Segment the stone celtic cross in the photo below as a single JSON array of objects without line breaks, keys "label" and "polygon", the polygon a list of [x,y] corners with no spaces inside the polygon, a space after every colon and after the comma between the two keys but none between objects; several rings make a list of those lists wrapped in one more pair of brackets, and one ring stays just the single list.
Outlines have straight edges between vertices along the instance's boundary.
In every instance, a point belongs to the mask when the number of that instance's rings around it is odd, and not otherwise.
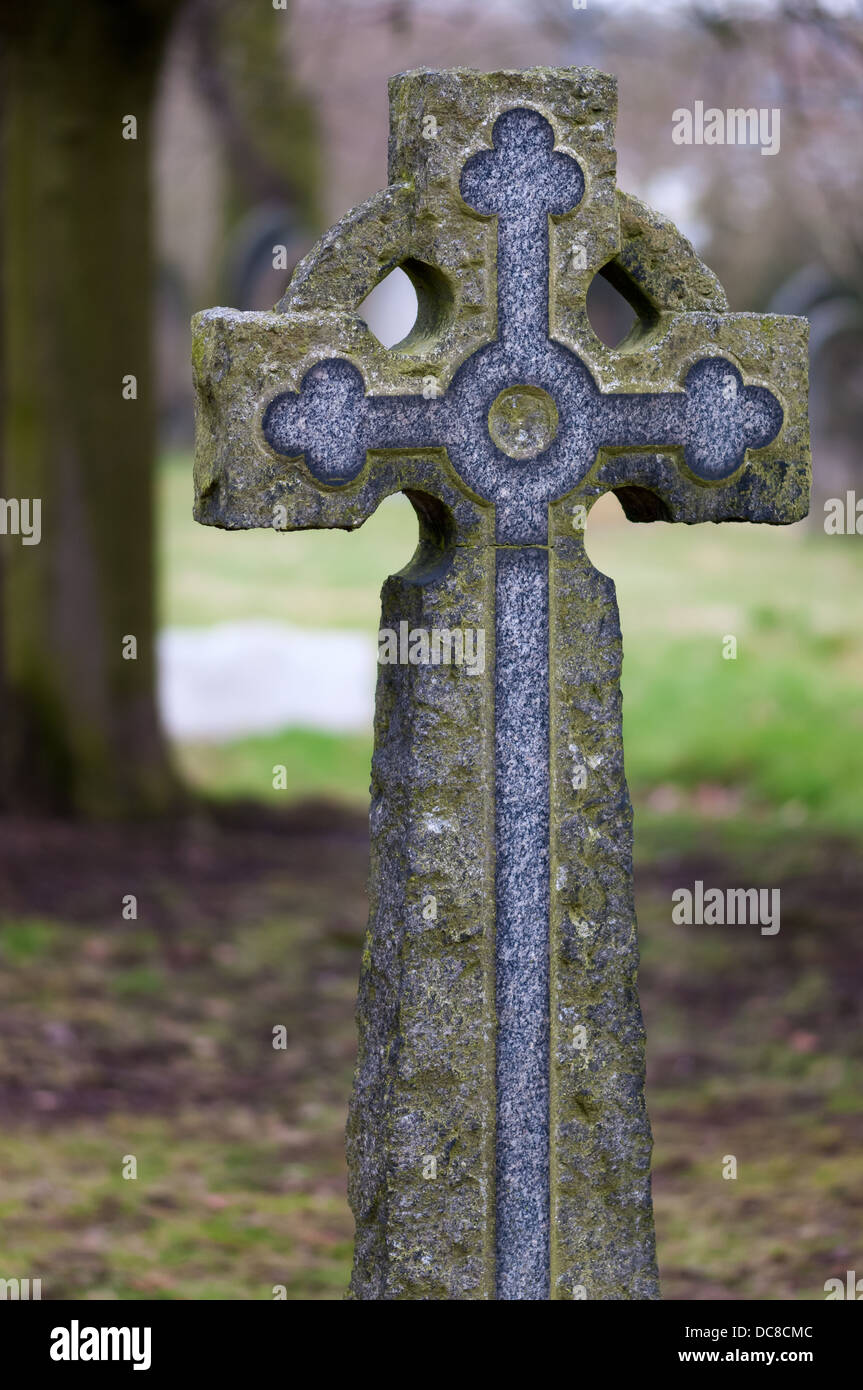
[{"label": "stone celtic cross", "polygon": [[[538,69],[522,72],[414,71],[391,82],[390,185],[329,231],[300,266],[272,314],[213,309],[195,318],[197,408],[196,519],[222,528],[358,528],[391,493],[406,492],[419,518],[419,544],[411,563],[382,587],[383,628],[488,635],[483,669],[437,659],[379,667],[372,774],[370,922],[359,987],[360,1051],[348,1132],[351,1201],[357,1229],[352,1296],[359,1299],[646,1299],[658,1297],[649,1176],[651,1137],[643,1096],[644,1035],[636,988],[637,947],[631,860],[632,814],[623,768],[620,689],[621,639],[613,584],[586,557],[583,520],[600,494],[614,491],[630,520],[793,522],[807,513],[809,477],[805,320],[729,311],[720,284],[670,223],[615,187],[615,81],[592,69]],[[419,318],[408,339],[386,350],[356,312],[377,281],[400,265],[417,287]],[[595,337],[585,309],[588,285],[600,270],[637,310],[634,331],[614,350]]]}]

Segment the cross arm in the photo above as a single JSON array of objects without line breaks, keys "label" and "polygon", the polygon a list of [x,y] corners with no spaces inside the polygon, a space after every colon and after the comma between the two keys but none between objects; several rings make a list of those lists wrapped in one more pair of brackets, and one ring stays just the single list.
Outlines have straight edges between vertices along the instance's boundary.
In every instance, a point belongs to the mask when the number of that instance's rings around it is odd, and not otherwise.
[{"label": "cross arm", "polygon": [[[602,374],[601,388],[625,403],[625,393],[679,393],[689,387],[707,359],[712,377],[727,371],[727,410],[722,409],[722,392],[713,391],[711,410],[699,411],[698,400],[676,406],[680,437],[632,437],[628,448],[607,437],[581,490],[593,496],[614,490],[630,521],[671,520],[690,524],[706,521],[742,521],[789,525],[807,515],[811,467],[807,403],[808,327],[806,319],[780,315],[691,313],[667,316],[661,334],[648,353],[618,353]],[[719,437],[731,421],[752,421],[752,439],[762,415],[771,440],[762,447],[747,447],[741,463],[733,471],[711,476],[711,439]],[[779,416],[770,398],[781,408],[781,423],[773,434]],[[638,403],[649,402],[649,396],[641,394]],[[567,499],[556,505],[567,512]]]},{"label": "cross arm", "polygon": [[[419,516],[421,542],[438,548],[450,544],[487,544],[493,535],[493,510],[459,480],[443,447],[427,447],[425,422],[438,403],[419,394],[398,398],[406,430],[398,448],[362,448],[349,477],[326,477],[326,467],[315,469],[315,458],[299,452],[305,445],[302,428],[297,434],[296,452],[280,451],[267,419],[280,409],[290,419],[289,398],[299,401],[301,388],[314,382],[315,372],[338,372],[351,379],[351,389],[365,400],[363,374],[350,364],[350,356],[365,357],[369,333],[354,315],[248,312],[219,308],[200,313],[193,322],[196,399],[195,520],[224,529],[357,529],[393,493],[406,492]],[[332,460],[340,461],[350,455],[335,416]],[[385,396],[368,401],[373,416]],[[419,428],[410,429],[415,414]]]}]

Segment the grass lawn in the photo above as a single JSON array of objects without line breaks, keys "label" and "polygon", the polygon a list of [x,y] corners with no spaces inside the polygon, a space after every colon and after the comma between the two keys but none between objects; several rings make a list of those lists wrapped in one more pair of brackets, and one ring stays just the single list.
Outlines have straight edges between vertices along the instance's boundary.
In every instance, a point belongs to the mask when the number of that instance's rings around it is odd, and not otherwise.
[{"label": "grass lawn", "polygon": [[[0,826],[0,865],[9,917],[0,929],[0,1272],[42,1279],[44,1299],[272,1299],[277,1288],[291,1299],[340,1299],[348,1283],[353,1227],[347,1203],[343,1131],[355,1049],[354,1000],[364,931],[367,854],[363,816],[328,806],[244,812],[225,806],[210,820],[136,830],[17,823]],[[648,1034],[648,1101],[655,1139],[654,1190],[662,1288],[666,1299],[820,1299],[825,1280],[859,1267],[863,1242],[863,1041],[858,1024],[863,958],[858,906],[863,890],[861,857],[839,841],[821,844],[799,827],[770,843],[753,839],[727,857],[704,822],[687,852],[670,847],[676,837],[648,829],[636,882],[642,947],[641,994]],[[782,928],[770,939],[747,927],[701,929],[671,924],[670,892],[699,874],[719,885],[736,882],[782,884]],[[139,895],[138,920],[122,920],[118,905],[133,884]],[[722,1176],[729,1154],[738,1162],[734,1181]],[[273,1029],[284,1026],[284,1047],[273,1048]]]}]

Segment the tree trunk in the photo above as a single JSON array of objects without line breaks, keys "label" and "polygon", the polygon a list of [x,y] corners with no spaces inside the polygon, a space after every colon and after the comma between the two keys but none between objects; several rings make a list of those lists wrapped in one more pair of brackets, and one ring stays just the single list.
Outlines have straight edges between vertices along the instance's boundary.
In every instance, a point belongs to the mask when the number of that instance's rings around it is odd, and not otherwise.
[{"label": "tree trunk", "polygon": [[[41,541],[27,545],[23,536],[2,535],[5,681],[7,696],[5,800],[11,807],[107,816],[158,812],[176,795],[155,705],[153,468],[155,448],[155,407],[151,349],[153,270],[150,170],[153,95],[163,43],[177,0],[40,0],[20,5],[0,20],[5,53],[3,229],[3,352],[6,403],[4,498],[41,499]],[[137,380],[137,399],[123,399],[123,377]],[[137,139],[123,138],[124,117],[137,120]],[[130,639],[137,642],[137,659],[123,658]]]}]

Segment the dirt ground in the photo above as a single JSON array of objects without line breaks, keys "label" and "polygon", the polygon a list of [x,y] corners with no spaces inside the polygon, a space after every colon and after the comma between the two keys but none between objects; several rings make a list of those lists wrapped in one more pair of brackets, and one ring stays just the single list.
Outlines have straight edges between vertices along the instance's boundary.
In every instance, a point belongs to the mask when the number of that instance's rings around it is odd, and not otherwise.
[{"label": "dirt ground", "polygon": [[[279,1287],[292,1299],[340,1298],[349,1273],[352,1224],[345,1198],[343,1127],[355,1053],[354,998],[366,916],[367,835],[364,817],[332,805],[310,804],[283,812],[240,804],[202,809],[177,826],[81,827],[59,822],[0,820],[0,1276],[42,1277],[44,1298],[272,1298]],[[728,851],[708,824],[681,854],[658,822],[641,837],[637,892],[642,949],[641,993],[648,1031],[648,1098],[656,1142],[654,1186],[663,1295],[671,1299],[823,1299],[825,1279],[863,1268],[863,1052],[859,1026],[863,973],[863,865],[856,845],[794,833]],[[754,927],[682,927],[671,923],[671,892],[698,879],[714,887],[781,885],[781,931],[767,938]],[[273,1049],[273,1029],[286,1028],[287,1047]],[[733,1155],[738,1177],[723,1177]]]}]

